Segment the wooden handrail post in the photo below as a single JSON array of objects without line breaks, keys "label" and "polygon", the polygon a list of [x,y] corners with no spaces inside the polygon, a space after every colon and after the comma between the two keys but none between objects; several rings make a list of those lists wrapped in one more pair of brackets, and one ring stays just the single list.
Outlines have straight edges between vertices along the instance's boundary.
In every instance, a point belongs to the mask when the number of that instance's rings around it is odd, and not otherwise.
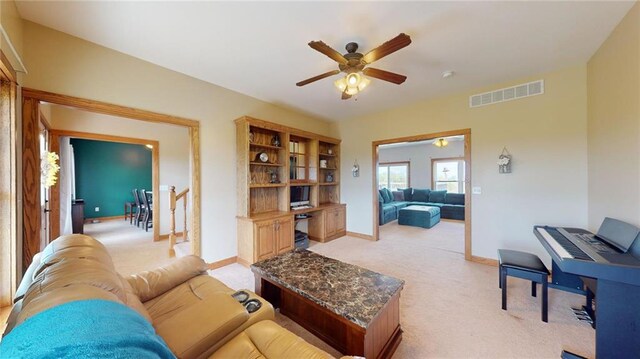
[{"label": "wooden handrail post", "polygon": [[188,236],[187,219],[187,196],[184,196],[183,206],[184,210],[184,217],[183,241],[187,241],[189,240]]},{"label": "wooden handrail post", "polygon": [[170,240],[169,256],[171,257],[175,256],[175,252],[174,247],[176,243],[175,220],[176,197],[175,186],[169,186],[170,206],[170,227],[169,242]]}]

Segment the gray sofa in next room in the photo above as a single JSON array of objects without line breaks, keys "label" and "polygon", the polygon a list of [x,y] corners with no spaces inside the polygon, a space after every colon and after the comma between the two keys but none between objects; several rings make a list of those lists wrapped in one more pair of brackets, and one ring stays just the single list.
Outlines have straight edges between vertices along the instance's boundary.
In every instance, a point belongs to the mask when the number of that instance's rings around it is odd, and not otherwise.
[{"label": "gray sofa in next room", "polygon": [[378,190],[379,214],[379,224],[382,225],[392,221],[397,220],[399,210],[410,205],[416,205],[431,206],[440,208],[440,215],[442,219],[465,220],[465,194],[449,193],[445,190],[433,191],[429,189],[420,189],[408,188],[393,192],[386,188]]}]

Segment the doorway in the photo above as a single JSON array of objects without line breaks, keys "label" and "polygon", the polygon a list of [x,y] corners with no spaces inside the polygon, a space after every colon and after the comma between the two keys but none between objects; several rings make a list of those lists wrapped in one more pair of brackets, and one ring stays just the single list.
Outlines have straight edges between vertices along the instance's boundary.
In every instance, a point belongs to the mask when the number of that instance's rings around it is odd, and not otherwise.
[{"label": "doorway", "polygon": [[[422,188],[421,194],[428,194],[432,190],[438,190],[439,194],[447,195],[443,191],[456,194],[451,196],[452,202],[447,208],[438,207],[438,212],[444,210],[448,221],[457,222],[457,227],[463,240],[464,256],[466,260],[472,260],[471,247],[471,129],[463,129],[450,131],[382,140],[372,142],[373,163],[372,167],[373,197],[373,240],[380,240],[381,226],[390,223],[397,225],[398,214],[401,207],[399,202],[404,202],[404,192],[398,190],[409,188]],[[385,158],[381,159],[381,150],[385,148],[417,146],[426,143],[435,148],[447,148],[442,155],[420,158],[420,163],[415,163],[405,157]],[[380,186],[386,187],[395,198],[379,200],[380,191]],[[459,142],[459,154],[452,156],[444,153],[458,153],[449,151],[455,146],[448,147],[448,143]],[[428,202],[428,197],[424,199],[418,198],[420,202]],[[421,230],[421,228],[398,226],[399,227]],[[428,170],[419,170],[420,166],[428,167]],[[396,202],[396,208],[387,204]],[[464,224],[464,229],[459,228],[459,224]]]},{"label": "doorway", "polygon": [[[65,95],[24,88],[22,92],[23,102],[23,176],[22,180],[23,196],[22,216],[23,220],[23,272],[27,268],[35,254],[39,250],[42,213],[39,208],[40,196],[40,178],[39,163],[36,156],[39,152],[40,145],[38,139],[37,127],[41,103],[48,103],[105,115],[120,117],[124,119],[185,127],[188,133],[189,153],[188,159],[189,165],[189,187],[188,198],[191,205],[189,213],[190,223],[189,238],[191,253],[197,255],[201,255],[200,220],[200,165],[199,122],[193,120],[132,108]],[[157,201],[153,201],[155,211]],[[155,224],[154,233],[159,228]],[[154,178],[154,184],[160,183]],[[157,186],[153,189],[158,192]]]}]

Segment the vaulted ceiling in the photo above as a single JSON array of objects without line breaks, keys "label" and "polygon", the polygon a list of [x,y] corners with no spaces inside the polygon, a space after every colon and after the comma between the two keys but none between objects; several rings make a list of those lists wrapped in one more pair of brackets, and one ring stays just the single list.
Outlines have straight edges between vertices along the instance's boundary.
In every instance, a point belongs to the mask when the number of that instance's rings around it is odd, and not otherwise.
[{"label": "vaulted ceiling", "polygon": [[[211,83],[263,100],[332,120],[339,120],[392,108],[421,100],[476,88],[586,62],[633,5],[632,1],[622,2],[370,2],[126,2],[121,1],[87,2],[18,2],[18,10],[23,18]],[[375,63],[375,67],[406,75],[409,79],[400,86],[373,79],[371,84],[355,100],[343,101],[332,82],[339,77],[322,80],[301,88],[295,86],[296,82],[336,68],[336,63],[307,46],[308,41],[321,40],[344,54],[344,45],[351,41],[358,42],[363,53],[402,32],[410,34],[413,44]],[[442,71],[455,70],[455,76],[443,80]]]}]

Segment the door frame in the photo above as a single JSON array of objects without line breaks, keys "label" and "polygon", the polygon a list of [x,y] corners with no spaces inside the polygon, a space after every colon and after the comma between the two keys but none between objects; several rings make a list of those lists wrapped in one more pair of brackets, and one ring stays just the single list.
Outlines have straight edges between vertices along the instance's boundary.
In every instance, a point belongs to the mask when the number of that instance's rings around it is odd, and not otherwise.
[{"label": "door frame", "polygon": [[379,218],[378,195],[378,176],[379,146],[381,145],[405,142],[413,142],[429,140],[444,137],[464,135],[464,149],[465,171],[465,186],[468,190],[465,191],[465,250],[464,254],[465,260],[471,261],[475,259],[472,253],[471,222],[471,132],[471,128],[463,129],[410,136],[373,141],[372,144],[372,189],[373,227],[372,234],[373,240],[379,240]]},{"label": "door frame", "polygon": [[19,197],[18,177],[19,179],[18,158],[19,153],[18,128],[19,124],[17,120],[18,112],[17,101],[18,95],[17,74],[0,48],[0,101],[0,135],[3,139],[0,143],[0,208],[3,214],[0,218],[0,308],[12,305],[12,300],[18,285],[18,281],[21,276],[20,245],[18,230],[20,225],[18,211]]},{"label": "door frame", "polygon": [[[74,131],[50,129],[50,150],[60,154],[60,137],[67,137],[101,141],[123,143],[141,145],[152,145],[152,190],[155,195],[159,197],[159,141],[154,140],[90,133]],[[50,238],[57,238],[60,234],[60,230],[59,226],[60,220],[60,189],[59,182],[51,188],[50,199],[50,223],[57,223],[57,226],[50,225]],[[160,241],[160,226],[159,221],[160,215],[159,204],[159,200],[153,200],[153,213],[157,214],[152,217],[153,225],[153,241]]]},{"label": "door frame", "polygon": [[[134,120],[155,123],[169,124],[186,127],[189,133],[190,190],[189,194],[191,202],[190,214],[191,222],[191,245],[192,253],[201,256],[201,196],[200,179],[201,175],[200,160],[200,125],[199,121],[114,104],[88,99],[27,88],[22,88],[22,99],[23,109],[22,116],[23,124],[32,121],[31,116],[39,111],[31,111],[41,102],[45,102],[108,115]],[[28,220],[37,223],[38,218],[28,218],[37,214],[25,201],[22,212],[24,221]],[[23,179],[22,184],[23,188],[34,181],[39,185],[40,177],[23,173]],[[23,243],[33,239],[29,237],[29,233],[24,233]],[[154,235],[158,227],[154,225]]]}]

